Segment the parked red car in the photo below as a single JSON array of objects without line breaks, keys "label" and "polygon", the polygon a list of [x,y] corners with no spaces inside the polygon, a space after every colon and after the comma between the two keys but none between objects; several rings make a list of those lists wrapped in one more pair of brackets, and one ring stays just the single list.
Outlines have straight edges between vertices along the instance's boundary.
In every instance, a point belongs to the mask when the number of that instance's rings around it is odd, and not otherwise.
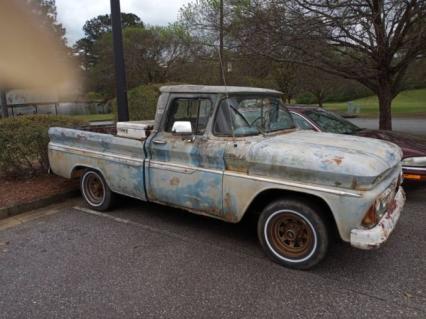
[{"label": "parked red car", "polygon": [[354,135],[379,139],[389,141],[398,145],[403,150],[403,158],[402,162],[404,177],[406,180],[421,181],[426,181],[426,139],[402,133],[390,131],[364,129],[357,126],[347,120],[336,114],[318,107],[300,106],[288,106],[295,123],[298,128],[325,132]]}]

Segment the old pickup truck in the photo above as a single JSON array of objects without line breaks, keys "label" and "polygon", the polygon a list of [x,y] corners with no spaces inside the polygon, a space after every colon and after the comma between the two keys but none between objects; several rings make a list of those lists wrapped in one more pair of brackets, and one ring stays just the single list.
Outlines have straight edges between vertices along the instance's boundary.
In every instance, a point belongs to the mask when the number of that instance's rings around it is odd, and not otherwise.
[{"label": "old pickup truck", "polygon": [[55,174],[68,178],[79,176],[82,195],[91,208],[102,211],[109,209],[117,193],[142,200],[180,208],[198,214],[207,215],[227,222],[236,223],[249,214],[256,216],[258,225],[258,238],[266,254],[273,260],[287,267],[308,269],[323,259],[329,247],[331,235],[338,234],[341,239],[358,248],[369,249],[378,247],[385,242],[395,227],[405,202],[405,197],[401,184],[401,150],[392,143],[368,138],[297,130],[277,91],[259,88],[180,85],[162,87],[154,121],[117,123],[117,135],[62,128],[50,128],[49,158],[51,169]]}]

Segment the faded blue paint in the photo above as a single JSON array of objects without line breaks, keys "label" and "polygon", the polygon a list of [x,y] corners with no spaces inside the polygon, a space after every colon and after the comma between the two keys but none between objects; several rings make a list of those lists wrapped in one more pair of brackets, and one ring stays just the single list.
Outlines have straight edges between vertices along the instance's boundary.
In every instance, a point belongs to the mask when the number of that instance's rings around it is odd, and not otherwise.
[{"label": "faded blue paint", "polygon": [[369,189],[373,187],[378,177],[382,174],[397,169],[401,159],[399,148],[395,145],[382,143],[378,140],[326,133],[321,134],[307,131],[296,131],[288,134],[264,138],[251,144],[244,159],[248,166],[249,174],[294,180],[328,186],[337,186],[350,189]]},{"label": "faded blue paint", "polygon": [[[64,177],[70,177],[75,166],[90,167],[101,171],[112,191],[144,200],[149,200],[183,208],[197,213],[206,214],[232,222],[239,222],[253,199],[264,190],[276,189],[314,195],[325,201],[331,210],[342,238],[348,241],[351,229],[359,226],[362,217],[377,197],[397,179],[401,170],[401,150],[393,144],[373,139],[305,131],[290,131],[274,134],[232,138],[218,138],[211,134],[212,119],[210,119],[205,136],[195,136],[193,140],[161,131],[160,124],[164,118],[171,95],[183,93],[188,89],[193,96],[198,88],[212,95],[212,100],[217,102],[224,93],[223,89],[215,87],[180,86],[174,94],[171,87],[164,88],[158,103],[155,128],[146,142],[103,134],[58,128],[50,128],[49,158],[53,172]],[[356,193],[360,198],[342,196],[337,193],[323,191],[321,187],[333,190],[348,190]],[[245,89],[239,93],[254,93],[258,92],[274,94],[279,92]],[[158,145],[154,141],[167,142]],[[314,190],[306,186],[318,186]],[[242,89],[233,87],[232,92]]]},{"label": "faded blue paint", "polygon": [[105,134],[58,128],[51,128],[49,131],[50,140],[49,149],[49,160],[52,171],[61,176],[70,177],[76,167],[89,167],[100,171],[111,189],[115,192],[141,199],[146,200],[144,188],[143,161],[145,157],[143,151],[143,145],[140,141],[127,139]]},{"label": "faded blue paint", "polygon": [[[206,140],[203,136],[198,136],[191,140],[165,132],[161,132],[154,135],[150,142],[149,155],[150,163],[147,175],[147,191],[149,200],[165,203],[208,214],[220,217],[223,213],[222,204],[222,196],[223,156],[224,148],[219,146],[218,142]],[[179,168],[166,170],[168,164],[175,164],[193,168],[187,171]],[[167,141],[167,144],[156,144],[152,141]],[[204,171],[198,169],[204,169],[215,170],[214,172]],[[157,165],[167,165],[159,167]]]},{"label": "faded blue paint", "polygon": [[222,215],[222,191],[221,187],[222,179],[222,174],[203,172],[195,172],[191,174],[178,173],[171,171],[166,171],[163,169],[150,168],[149,173],[149,179],[152,183],[148,189],[149,197],[152,200],[173,205],[188,209],[195,210],[216,215]]}]

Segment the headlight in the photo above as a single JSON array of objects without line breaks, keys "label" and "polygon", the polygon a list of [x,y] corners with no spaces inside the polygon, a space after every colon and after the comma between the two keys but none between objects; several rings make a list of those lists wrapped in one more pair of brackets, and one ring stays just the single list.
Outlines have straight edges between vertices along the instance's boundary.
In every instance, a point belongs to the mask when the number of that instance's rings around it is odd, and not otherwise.
[{"label": "headlight", "polygon": [[362,225],[365,227],[370,228],[376,225],[387,211],[389,206],[395,195],[394,184],[393,184],[378,196],[373,204],[366,213],[362,221]]},{"label": "headlight", "polygon": [[389,189],[388,189],[377,198],[375,202],[375,209],[378,221],[379,221],[387,210],[389,202],[391,201],[391,197],[392,191]]},{"label": "headlight", "polygon": [[425,167],[426,165],[426,157],[410,157],[402,160],[402,165],[407,166],[421,167]]}]

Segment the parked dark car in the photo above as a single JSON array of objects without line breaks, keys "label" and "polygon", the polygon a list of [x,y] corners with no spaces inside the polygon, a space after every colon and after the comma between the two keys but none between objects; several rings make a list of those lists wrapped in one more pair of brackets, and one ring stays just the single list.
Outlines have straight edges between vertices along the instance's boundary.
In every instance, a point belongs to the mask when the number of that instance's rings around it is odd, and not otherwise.
[{"label": "parked dark car", "polygon": [[303,129],[312,130],[320,132],[327,132],[360,136],[374,138],[389,141],[398,145],[403,150],[403,158],[402,162],[404,177],[406,180],[421,181],[426,181],[426,139],[402,133],[392,131],[364,129],[357,126],[340,116],[332,112],[323,109],[319,107],[299,106],[288,106],[297,127]]}]

